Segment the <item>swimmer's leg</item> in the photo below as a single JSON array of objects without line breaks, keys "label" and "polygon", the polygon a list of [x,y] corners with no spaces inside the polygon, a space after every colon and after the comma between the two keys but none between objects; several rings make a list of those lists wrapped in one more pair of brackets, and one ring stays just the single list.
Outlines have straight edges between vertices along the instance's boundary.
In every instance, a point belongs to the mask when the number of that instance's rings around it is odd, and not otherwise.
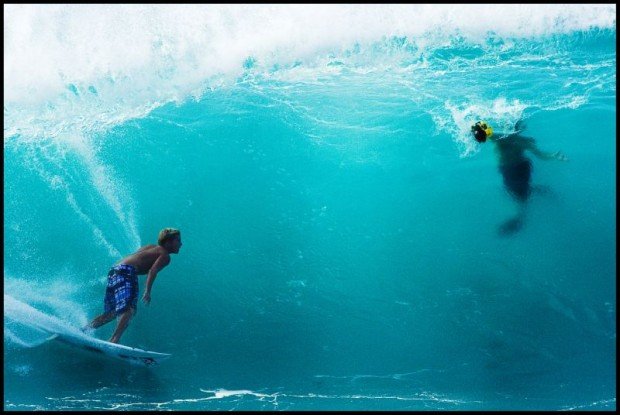
[{"label": "swimmer's leg", "polygon": [[526,202],[531,194],[532,188],[530,181],[531,179],[532,166],[528,159],[523,159],[515,163],[500,166],[500,171],[502,175],[504,185],[509,194],[517,201],[522,204]]},{"label": "swimmer's leg", "polygon": [[525,222],[526,212],[526,204],[523,202],[519,204],[519,210],[516,216],[502,223],[498,228],[498,236],[510,236],[519,231],[523,226]]},{"label": "swimmer's leg", "polygon": [[514,234],[524,226],[527,203],[532,192],[532,188],[530,184],[531,174],[531,163],[527,159],[515,164],[499,166],[502,174],[505,188],[511,196],[518,204],[518,210],[517,215],[501,224],[498,229],[498,234],[502,236],[508,236]]},{"label": "swimmer's leg", "polygon": [[518,215],[508,220],[501,224],[498,228],[498,236],[510,236],[519,231],[523,227],[524,221],[523,217]]}]

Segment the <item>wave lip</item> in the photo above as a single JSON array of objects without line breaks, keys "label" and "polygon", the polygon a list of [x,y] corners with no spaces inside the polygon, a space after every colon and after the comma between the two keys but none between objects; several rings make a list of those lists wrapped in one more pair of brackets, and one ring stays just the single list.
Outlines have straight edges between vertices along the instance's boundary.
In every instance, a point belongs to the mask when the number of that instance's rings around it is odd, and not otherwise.
[{"label": "wave lip", "polygon": [[[206,91],[235,83],[248,73],[265,71],[267,79],[315,78],[324,72],[338,74],[348,70],[369,73],[398,65],[394,59],[416,64],[422,72],[428,60],[444,63],[443,51],[462,41],[472,45],[471,53],[483,53],[489,42],[499,47],[520,44],[517,40],[596,30],[613,30],[615,39],[615,5],[280,5],[5,5],[4,100],[5,142],[15,138],[21,141],[52,137],[56,140],[104,131],[129,120],[143,117],[154,109],[171,102],[182,102],[191,97],[200,98]],[[439,51],[439,56],[433,58],[432,51]]]},{"label": "wave lip", "polygon": [[386,37],[407,37],[426,44],[440,46],[448,38],[455,35],[481,40],[491,33],[498,37],[523,38],[615,27],[615,5],[165,5],[5,5],[5,67],[5,102],[28,103],[44,101],[63,93],[102,96],[108,84],[145,91],[155,78],[182,93],[190,93],[205,79],[218,74],[238,75],[249,57],[272,62],[290,61],[349,47],[356,43],[374,42]]}]

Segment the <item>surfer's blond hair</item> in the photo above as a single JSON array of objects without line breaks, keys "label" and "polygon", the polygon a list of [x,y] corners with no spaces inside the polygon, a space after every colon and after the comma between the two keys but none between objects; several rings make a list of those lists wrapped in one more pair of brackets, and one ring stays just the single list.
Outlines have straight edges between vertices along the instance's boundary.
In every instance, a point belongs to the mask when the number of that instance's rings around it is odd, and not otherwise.
[{"label": "surfer's blond hair", "polygon": [[175,236],[179,236],[180,238],[180,230],[173,228],[163,228],[159,233],[158,239],[158,243],[159,245],[163,245],[166,241],[175,237]]}]

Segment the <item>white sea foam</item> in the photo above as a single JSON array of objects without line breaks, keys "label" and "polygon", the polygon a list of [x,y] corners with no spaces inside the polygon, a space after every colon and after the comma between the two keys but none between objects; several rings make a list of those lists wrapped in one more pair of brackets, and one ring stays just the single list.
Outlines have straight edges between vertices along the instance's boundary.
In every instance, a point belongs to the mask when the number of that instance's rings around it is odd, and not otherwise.
[{"label": "white sea foam", "polygon": [[[288,410],[291,402],[295,402],[295,407],[307,402],[326,400],[343,401],[377,401],[381,400],[441,404],[446,404],[453,408],[457,408],[467,404],[480,404],[480,401],[469,401],[449,398],[440,394],[429,392],[423,392],[403,396],[395,395],[351,394],[299,393],[292,393],[278,392],[268,393],[258,392],[246,389],[230,390],[222,388],[211,390],[201,388],[200,391],[209,395],[199,397],[177,398],[170,401],[150,402],[127,402],[126,394],[119,394],[112,398],[111,402],[103,405],[100,397],[93,399],[89,397],[78,399],[71,397],[57,398],[55,408],[62,407],[68,409],[79,407],[84,408],[112,410],[164,409],[179,410],[191,408],[193,410],[217,409],[218,401],[226,401],[228,405],[232,405],[232,410],[239,409],[235,406],[243,402],[261,402],[261,409]],[[114,399],[118,403],[112,403]]]},{"label": "white sea foam", "polygon": [[[82,5],[22,4],[4,6],[4,100],[5,140],[18,138],[23,140],[51,137],[64,140],[71,136],[108,128],[135,117],[141,117],[160,105],[202,95],[204,91],[233,81],[248,68],[258,63],[262,68],[276,68],[283,65],[293,66],[289,73],[279,73],[280,79],[312,79],[326,71],[332,73],[341,71],[342,60],[351,55],[345,51],[373,49],[371,45],[393,38],[408,39],[420,50],[445,46],[456,36],[472,42],[483,42],[490,36],[507,41],[594,29],[615,29],[615,5],[271,5]],[[373,59],[374,64],[391,66],[389,62]],[[360,68],[363,73],[372,72],[373,68]],[[316,64],[318,72],[307,68]]]},{"label": "white sea foam", "polygon": [[14,276],[8,276],[6,270],[4,278],[4,306],[5,338],[18,345],[25,347],[34,347],[46,341],[51,332],[75,332],[78,326],[81,326],[87,322],[87,316],[82,306],[73,300],[79,287],[67,280],[66,276],[71,274],[70,270],[64,269],[59,272],[59,276],[50,275],[47,281],[39,283],[37,278],[21,279]]},{"label": "white sea foam", "polygon": [[[420,46],[441,44],[455,34],[474,40],[482,40],[488,33],[507,38],[523,38],[597,28],[615,28],[615,5],[276,5],[42,5],[5,5],[4,28],[5,103],[36,103],[56,98],[60,95],[78,95],[85,99],[96,97],[107,101],[118,87],[131,89],[141,97],[143,102],[176,99],[198,91],[205,79],[218,74],[238,75],[249,58],[272,63],[284,63],[394,36],[404,36],[417,40]],[[125,90],[124,96],[133,96]]]}]

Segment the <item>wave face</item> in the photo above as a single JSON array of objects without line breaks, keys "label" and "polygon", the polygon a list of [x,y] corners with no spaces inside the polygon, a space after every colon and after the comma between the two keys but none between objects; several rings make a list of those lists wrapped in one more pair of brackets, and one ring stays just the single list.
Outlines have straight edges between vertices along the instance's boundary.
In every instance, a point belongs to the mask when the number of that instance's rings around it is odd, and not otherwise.
[{"label": "wave face", "polygon": [[[503,410],[616,409],[616,297],[616,34],[615,5],[4,5],[4,365],[6,409],[339,410]],[[50,331],[74,330],[101,312],[108,267],[143,244],[155,243],[159,229],[170,226],[182,229],[183,247],[155,281],[150,307],[142,306],[123,338],[125,344],[174,355],[154,371],[125,365],[48,340]],[[510,238],[497,235],[497,226],[514,215],[517,206],[504,190],[492,144],[479,145],[471,138],[470,125],[481,118],[492,125],[498,137],[513,132],[519,120],[544,152],[563,151],[569,162],[546,161],[533,157],[532,181],[538,190],[528,203],[525,226]],[[98,329],[96,337],[108,339],[113,324]]]}]

